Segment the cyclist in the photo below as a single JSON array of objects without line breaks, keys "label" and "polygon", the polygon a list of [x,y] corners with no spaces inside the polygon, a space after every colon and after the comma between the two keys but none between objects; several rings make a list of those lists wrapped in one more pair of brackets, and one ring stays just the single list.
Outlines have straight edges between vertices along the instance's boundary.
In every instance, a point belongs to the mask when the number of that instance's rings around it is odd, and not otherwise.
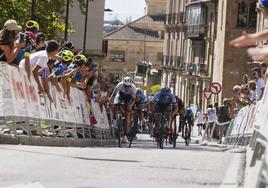
[{"label": "cyclist", "polygon": [[144,132],[146,127],[143,126],[145,126],[144,117],[144,110],[146,107],[147,100],[145,95],[141,88],[137,88],[135,103],[135,107],[137,108],[138,112],[139,119],[140,125],[140,131],[142,128]]},{"label": "cyclist", "polygon": [[[169,135],[172,124],[171,123],[172,117],[177,113],[178,109],[178,105],[177,105],[175,96],[172,94],[170,88],[166,87],[163,87],[154,97],[152,103],[152,112],[155,113],[159,113],[168,112],[166,117],[169,123],[169,129],[166,130],[166,134]],[[155,125],[158,127],[160,125]],[[156,123],[158,124],[158,122]]]},{"label": "cyclist", "polygon": [[115,88],[111,96],[110,102],[114,104],[116,108],[115,109],[116,115],[118,112],[118,108],[120,108],[120,111],[125,115],[124,134],[123,142],[126,143],[128,142],[127,138],[127,134],[130,126],[131,115],[131,111],[134,104],[135,104],[136,92],[137,90],[135,85],[134,85],[131,77],[125,77]]},{"label": "cyclist", "polygon": [[[182,131],[184,127],[188,122],[189,130],[189,136],[188,134],[189,138],[191,135],[192,127],[194,124],[194,114],[191,108],[186,108],[188,109],[184,109],[181,114],[180,119],[180,123]],[[182,132],[182,137],[185,138],[186,134],[185,136],[183,130]]]}]

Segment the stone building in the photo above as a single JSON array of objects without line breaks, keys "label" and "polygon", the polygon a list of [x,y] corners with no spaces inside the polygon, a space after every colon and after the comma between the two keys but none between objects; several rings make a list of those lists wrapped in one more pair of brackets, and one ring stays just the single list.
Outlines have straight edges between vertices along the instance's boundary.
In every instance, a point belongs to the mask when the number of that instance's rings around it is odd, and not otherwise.
[{"label": "stone building", "polygon": [[[86,54],[88,54],[92,56],[103,56],[102,47],[103,36],[103,32],[104,14],[105,0],[98,0],[89,3],[88,15],[87,28],[87,34],[86,49],[85,47]],[[68,40],[72,41],[73,42],[76,49],[81,50],[83,49],[84,35],[85,15],[82,14],[79,6],[78,1],[74,1],[72,7],[70,7],[69,14],[69,21],[72,22],[75,32],[68,35]]]},{"label": "stone building", "polygon": [[[249,69],[247,64],[248,60],[245,50],[235,49],[228,45],[228,41],[240,35],[243,30],[251,31],[255,31],[256,15],[254,5],[256,5],[255,0],[190,0],[169,0],[166,7],[167,17],[165,28],[164,53],[162,84],[164,86],[170,86],[175,94],[179,96],[185,101],[186,105],[198,105],[205,109],[208,103],[220,102],[225,97],[230,97],[233,84],[240,84],[244,73],[248,72]],[[217,96],[214,95],[210,101],[206,100],[203,94],[204,90],[209,89],[210,84],[215,81],[223,85],[223,90],[221,94]]]},{"label": "stone building", "polygon": [[163,53],[164,26],[165,16],[165,11],[162,7],[166,7],[165,0],[146,0],[147,5],[146,9],[147,13],[145,16],[128,24],[123,27],[104,36],[104,51],[106,56],[103,61],[101,66],[104,73],[112,82],[116,82],[120,80],[123,75],[130,71],[134,72],[136,70],[137,64],[144,61],[147,62],[151,62],[153,67],[154,68],[159,70],[162,63]]}]

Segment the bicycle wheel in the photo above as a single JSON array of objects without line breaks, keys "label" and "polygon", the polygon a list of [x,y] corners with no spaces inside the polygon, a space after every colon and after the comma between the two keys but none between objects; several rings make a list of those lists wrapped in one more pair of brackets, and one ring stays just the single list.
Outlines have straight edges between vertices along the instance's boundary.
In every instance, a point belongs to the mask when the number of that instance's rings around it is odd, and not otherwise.
[{"label": "bicycle wheel", "polygon": [[122,116],[123,115],[119,114],[117,120],[117,126],[118,130],[117,128],[118,140],[118,147],[121,148],[121,144],[122,132]]},{"label": "bicycle wheel", "polygon": [[160,149],[163,149],[164,145],[164,136],[165,132],[164,134],[165,129],[164,131],[165,128],[163,127],[165,127],[163,122],[162,121],[160,126],[159,133],[159,145]]},{"label": "bicycle wheel", "polygon": [[133,114],[133,125],[130,130],[129,135],[129,148],[131,147],[133,140],[135,137],[138,131],[138,116],[136,112]]},{"label": "bicycle wheel", "polygon": [[190,141],[189,134],[188,124],[186,124],[185,127],[185,134],[184,132],[185,136],[185,142],[186,146],[189,146]]},{"label": "bicycle wheel", "polygon": [[174,125],[173,135],[172,138],[173,144],[173,148],[176,148],[177,132],[177,127],[178,126]]}]

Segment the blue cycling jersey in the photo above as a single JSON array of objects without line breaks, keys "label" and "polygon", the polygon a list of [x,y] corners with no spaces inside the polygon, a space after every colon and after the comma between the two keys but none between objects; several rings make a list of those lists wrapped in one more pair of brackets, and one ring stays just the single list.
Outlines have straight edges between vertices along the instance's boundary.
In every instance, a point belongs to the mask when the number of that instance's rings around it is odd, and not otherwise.
[{"label": "blue cycling jersey", "polygon": [[163,93],[159,92],[154,96],[154,97],[152,102],[159,105],[171,105],[176,103],[176,99],[174,95],[173,94],[169,94],[169,96],[168,100],[166,100],[165,102]]},{"label": "blue cycling jersey", "polygon": [[141,91],[140,91],[136,93],[136,97],[137,103],[146,103],[147,101],[145,94]]},{"label": "blue cycling jersey", "polygon": [[63,73],[67,70],[67,66],[66,68],[62,63],[57,64],[54,68],[53,71],[53,72],[56,76],[63,75]]},{"label": "blue cycling jersey", "polygon": [[77,72],[72,76],[72,80],[73,79],[76,81],[80,81],[83,77],[82,73],[78,72]]}]

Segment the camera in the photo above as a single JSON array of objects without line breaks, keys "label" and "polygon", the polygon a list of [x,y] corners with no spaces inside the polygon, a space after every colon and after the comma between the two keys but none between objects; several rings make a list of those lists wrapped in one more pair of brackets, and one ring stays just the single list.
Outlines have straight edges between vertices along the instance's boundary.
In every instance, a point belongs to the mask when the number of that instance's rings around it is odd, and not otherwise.
[{"label": "camera", "polygon": [[26,32],[24,33],[20,33],[19,38],[19,42],[21,43],[25,43],[25,48],[30,47],[35,47],[36,45],[36,41],[35,43],[36,39],[36,35],[34,33],[30,32]]}]

